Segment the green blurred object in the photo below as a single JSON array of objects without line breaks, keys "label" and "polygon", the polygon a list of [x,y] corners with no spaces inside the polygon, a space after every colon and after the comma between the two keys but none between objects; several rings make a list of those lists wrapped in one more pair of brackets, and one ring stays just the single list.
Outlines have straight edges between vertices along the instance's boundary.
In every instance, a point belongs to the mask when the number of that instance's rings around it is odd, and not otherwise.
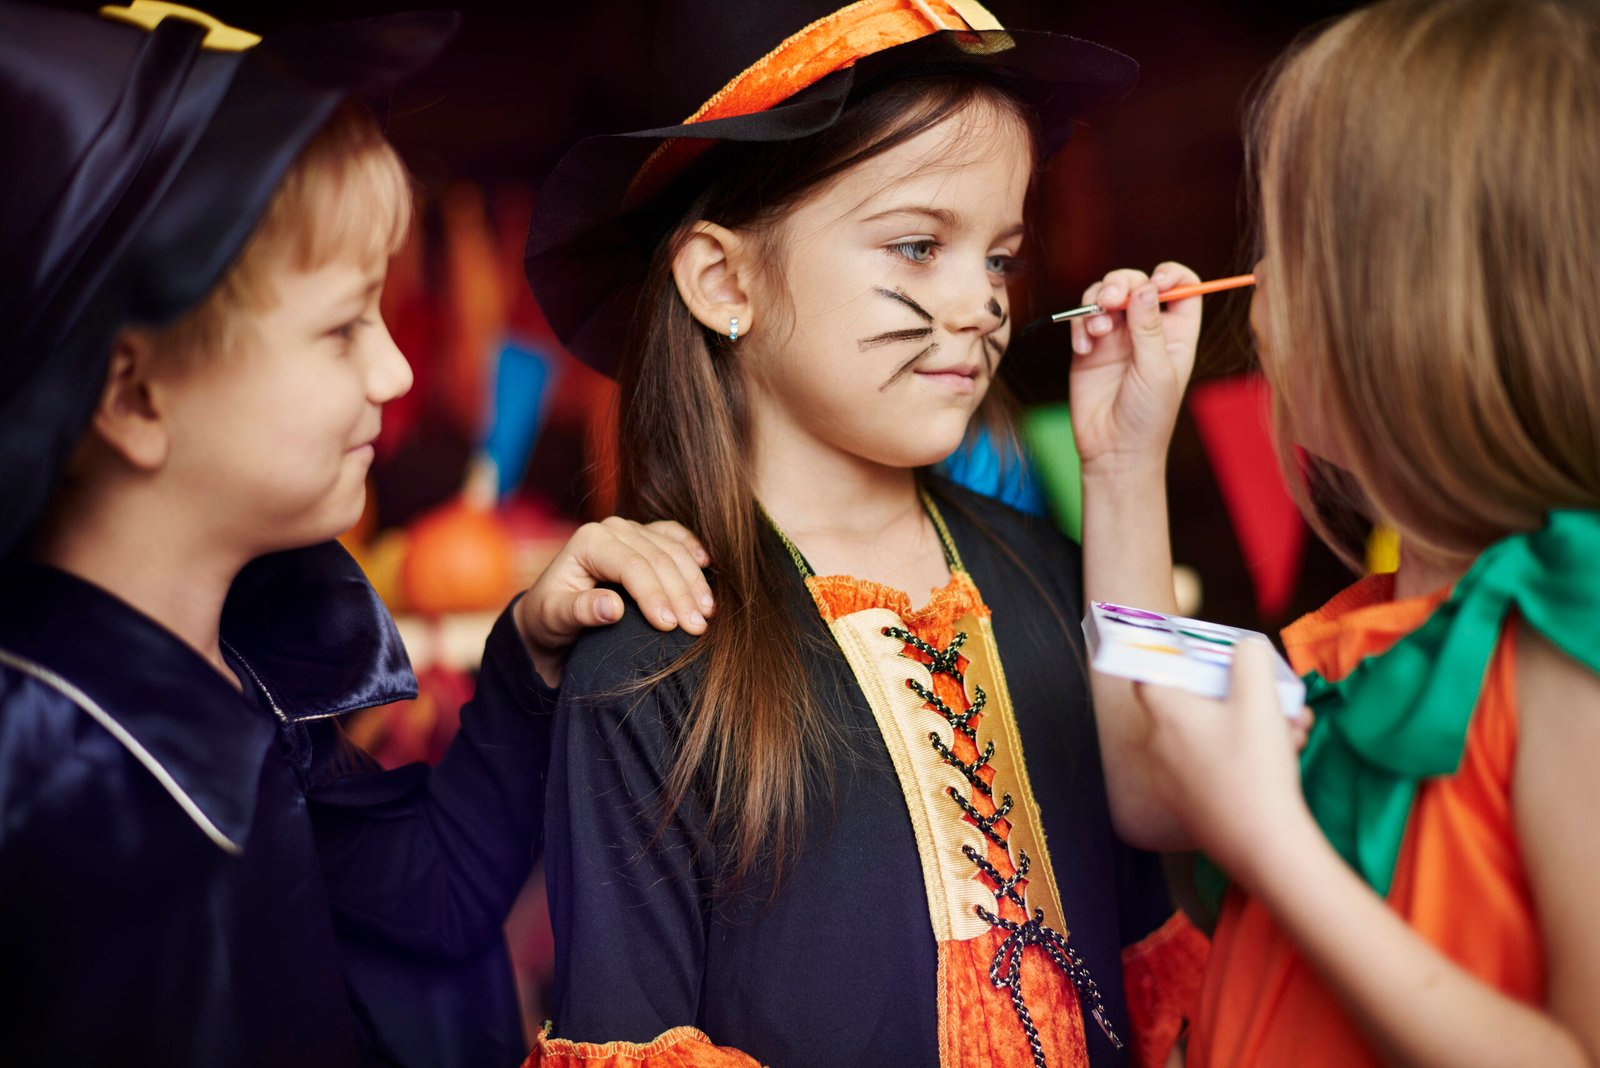
[{"label": "green blurred object", "polygon": [[1023,437],[1050,506],[1052,515],[1060,529],[1075,541],[1082,542],[1082,484],[1080,459],[1076,446],[1069,409],[1065,402],[1034,408],[1025,413],[1022,420]]}]

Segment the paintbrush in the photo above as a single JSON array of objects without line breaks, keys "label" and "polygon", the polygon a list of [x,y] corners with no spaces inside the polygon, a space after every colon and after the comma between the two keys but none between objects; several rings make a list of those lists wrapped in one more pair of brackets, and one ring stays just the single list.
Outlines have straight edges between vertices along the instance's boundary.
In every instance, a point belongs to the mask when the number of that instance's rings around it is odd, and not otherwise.
[{"label": "paintbrush", "polygon": [[[1255,275],[1249,274],[1175,287],[1158,294],[1157,300],[1161,303],[1254,285],[1256,281]],[[1091,303],[1052,314],[1028,324],[1023,333],[1028,333],[1040,326],[1065,322],[1088,316],[1123,310],[1122,308],[1106,308],[1097,303]]]}]

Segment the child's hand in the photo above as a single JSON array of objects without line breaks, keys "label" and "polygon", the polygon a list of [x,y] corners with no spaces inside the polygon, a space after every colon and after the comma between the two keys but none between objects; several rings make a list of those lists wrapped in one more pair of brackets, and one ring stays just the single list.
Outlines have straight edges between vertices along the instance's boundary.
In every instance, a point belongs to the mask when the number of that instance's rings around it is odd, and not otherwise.
[{"label": "child's hand", "polygon": [[695,636],[704,632],[715,602],[702,572],[711,559],[694,535],[676,522],[664,521],[641,524],[615,516],[580,527],[517,605],[513,618],[541,676],[551,686],[558,685],[565,650],[586,628],[611,624],[622,618],[624,604],[617,592],[595,588],[601,583],[621,584],[653,626],[665,632],[679,626]]},{"label": "child's hand", "polygon": [[1162,306],[1155,301],[1156,293],[1200,281],[1193,271],[1177,262],[1159,264],[1151,278],[1133,269],[1115,270],[1086,290],[1082,301],[1120,310],[1071,322],[1074,357],[1070,379],[1072,423],[1085,472],[1099,468],[1114,473],[1149,464],[1163,465],[1182,395],[1193,369],[1201,318],[1202,297],[1193,297]]},{"label": "child's hand", "polygon": [[1273,863],[1279,846],[1301,833],[1317,831],[1301,794],[1296,751],[1303,745],[1310,714],[1303,711],[1296,722],[1284,718],[1274,686],[1270,647],[1258,638],[1237,645],[1227,698],[1217,702],[1171,687],[1140,685],[1135,690],[1148,718],[1144,742],[1150,760],[1153,788],[1200,848],[1248,889],[1256,871]]}]

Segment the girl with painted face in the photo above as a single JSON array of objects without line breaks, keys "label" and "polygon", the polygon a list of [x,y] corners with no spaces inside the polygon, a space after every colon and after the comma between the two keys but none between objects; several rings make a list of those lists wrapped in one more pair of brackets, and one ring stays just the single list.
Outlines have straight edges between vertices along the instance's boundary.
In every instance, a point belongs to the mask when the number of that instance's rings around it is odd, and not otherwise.
[{"label": "girl with painted face", "polygon": [[[1004,426],[996,373],[1014,329],[1007,286],[1025,236],[1024,203],[1033,171],[1085,108],[1128,89],[1136,69],[1126,57],[1081,40],[1003,29],[975,3],[870,0],[850,5],[688,5],[665,23],[663,91],[684,91],[686,123],[581,143],[542,190],[527,254],[530,283],[564,342],[621,384],[620,511],[634,520],[681,520],[710,553],[717,613],[700,636],[655,633],[638,612],[578,640],[562,681],[546,819],[552,912],[557,942],[556,1010],[531,1063],[932,1065],[1159,1063],[1177,1036],[1205,945],[1173,912],[1156,862],[1118,839],[1165,845],[1172,823],[1144,797],[1139,769],[1120,757],[1131,691],[1096,681],[1104,723],[1097,739],[1078,626],[1087,586],[1078,548],[1041,524],[926,474],[980,425]],[[1089,593],[1163,608],[1172,600],[1161,467],[1199,325],[1195,300],[1158,310],[1157,292],[1194,276],[1170,264],[1111,275],[1089,295],[1120,312],[1079,328],[1072,398],[1085,466]]]},{"label": "girl with painted face", "polygon": [[1211,973],[1188,1053],[1192,1065],[1593,1065],[1600,1062],[1600,933],[1591,910],[1599,874],[1600,636],[1600,511],[1600,320],[1592,282],[1600,272],[1600,9],[1595,4],[1517,0],[1402,1],[1345,17],[1289,55],[1254,111],[1250,145],[1259,194],[1262,262],[1252,316],[1290,475],[1303,482],[1291,443],[1311,457],[1319,492],[1306,514],[1323,530],[1344,511],[1400,532],[1399,571],[1365,578],[1282,635],[1318,717],[1297,770],[1261,659],[1243,657],[1225,706],[1151,687],[1149,749],[1158,759],[1160,793],[1232,880],[1217,930]]}]

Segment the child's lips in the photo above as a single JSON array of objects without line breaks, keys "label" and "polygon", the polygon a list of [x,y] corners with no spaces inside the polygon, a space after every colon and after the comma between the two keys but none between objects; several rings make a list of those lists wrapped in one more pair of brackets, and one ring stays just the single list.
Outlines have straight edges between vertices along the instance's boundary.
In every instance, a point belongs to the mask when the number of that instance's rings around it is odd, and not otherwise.
[{"label": "child's lips", "polygon": [[375,443],[381,431],[375,428],[367,434],[359,438],[357,443],[348,448],[347,452],[353,453],[365,450],[370,450],[375,449]]},{"label": "child's lips", "polygon": [[919,379],[957,394],[970,394],[975,391],[980,368],[975,365],[956,365],[947,367],[917,369],[914,373]]}]

